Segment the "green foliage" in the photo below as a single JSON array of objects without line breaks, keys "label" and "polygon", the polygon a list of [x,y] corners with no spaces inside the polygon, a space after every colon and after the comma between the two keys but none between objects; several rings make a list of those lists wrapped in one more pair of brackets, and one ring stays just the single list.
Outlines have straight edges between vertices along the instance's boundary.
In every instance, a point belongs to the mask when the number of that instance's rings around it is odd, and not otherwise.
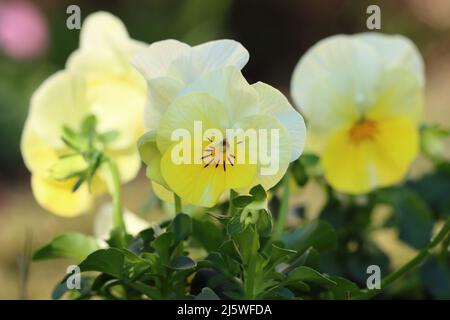
[{"label": "green foliage", "polygon": [[56,237],[47,244],[35,251],[33,255],[33,260],[39,260],[61,258],[71,258],[78,262],[82,261],[85,258],[91,253],[99,249],[98,242],[95,238],[78,233],[66,233]]}]

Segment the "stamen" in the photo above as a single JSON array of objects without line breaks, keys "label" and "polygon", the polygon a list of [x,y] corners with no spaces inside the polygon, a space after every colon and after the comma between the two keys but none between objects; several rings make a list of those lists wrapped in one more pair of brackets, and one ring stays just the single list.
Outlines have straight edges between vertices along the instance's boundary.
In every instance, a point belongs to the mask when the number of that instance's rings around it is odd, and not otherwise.
[{"label": "stamen", "polygon": [[216,163],[215,168],[217,168],[219,166],[220,162],[220,160]]},{"label": "stamen", "polygon": [[208,167],[214,160],[214,158],[212,158],[209,163],[208,162],[205,166],[204,164],[204,168]]}]

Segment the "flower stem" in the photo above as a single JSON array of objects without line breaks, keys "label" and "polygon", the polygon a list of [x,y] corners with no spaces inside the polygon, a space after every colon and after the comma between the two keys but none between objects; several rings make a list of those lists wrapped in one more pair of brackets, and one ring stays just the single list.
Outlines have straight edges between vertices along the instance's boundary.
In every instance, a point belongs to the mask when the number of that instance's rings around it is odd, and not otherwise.
[{"label": "flower stem", "polygon": [[444,225],[439,232],[430,242],[427,246],[423,249],[411,260],[399,269],[385,277],[381,282],[381,289],[377,289],[367,290],[352,299],[361,300],[373,298],[377,295],[384,289],[399,278],[413,269],[420,266],[431,254],[431,250],[437,246],[446,236],[450,231],[450,218],[448,218]]},{"label": "flower stem", "polygon": [[175,213],[177,214],[182,212],[182,204],[181,199],[178,195],[174,193],[174,197]]},{"label": "flower stem", "polygon": [[278,239],[281,235],[283,233],[288,213],[289,203],[289,191],[290,169],[288,168],[285,175],[284,175],[282,183],[283,189],[283,193],[281,202],[280,209],[273,237],[274,239]]},{"label": "flower stem", "polygon": [[113,201],[114,212],[113,213],[113,220],[114,228],[121,231],[124,236],[126,233],[126,229],[123,217],[123,212],[121,198],[121,186],[120,175],[116,165],[114,161],[109,159],[105,162],[107,171],[109,174],[110,179],[108,179],[108,189]]},{"label": "flower stem", "polygon": [[236,211],[236,207],[233,204],[233,199],[237,197],[238,195],[238,193],[232,189],[230,189],[229,204],[229,208],[230,216],[232,216],[234,215]]},{"label": "flower stem", "polygon": [[256,264],[257,260],[256,255],[258,254],[259,240],[259,235],[256,229],[255,231],[254,229],[251,241],[249,244],[252,255],[248,262],[248,265],[245,271],[244,282],[244,289],[245,299],[251,300],[255,298],[255,290]]}]

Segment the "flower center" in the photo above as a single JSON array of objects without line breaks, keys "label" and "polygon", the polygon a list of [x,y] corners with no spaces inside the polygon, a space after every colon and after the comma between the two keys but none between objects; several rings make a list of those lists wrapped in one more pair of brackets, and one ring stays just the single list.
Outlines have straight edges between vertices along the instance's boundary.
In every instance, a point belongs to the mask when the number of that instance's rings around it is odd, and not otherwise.
[{"label": "flower center", "polygon": [[371,120],[365,119],[363,119],[353,125],[349,132],[350,139],[353,143],[358,145],[362,142],[364,142],[368,140],[373,140],[378,132],[378,127],[376,122]]},{"label": "flower center", "polygon": [[214,168],[218,168],[220,166],[225,172],[228,165],[234,166],[235,157],[233,153],[227,140],[225,138],[221,141],[216,143],[212,143],[214,140],[208,139],[211,143],[203,150],[202,155],[202,159],[204,164],[203,167],[206,168],[210,166],[214,166]]}]

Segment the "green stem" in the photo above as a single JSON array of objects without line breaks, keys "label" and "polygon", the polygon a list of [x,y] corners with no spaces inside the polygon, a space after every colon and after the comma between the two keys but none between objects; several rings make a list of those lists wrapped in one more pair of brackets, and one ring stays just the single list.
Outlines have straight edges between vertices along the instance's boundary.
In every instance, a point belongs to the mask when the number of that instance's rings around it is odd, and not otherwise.
[{"label": "green stem", "polygon": [[182,212],[182,203],[181,199],[178,195],[174,193],[174,199],[175,209],[175,213],[177,214]]},{"label": "green stem", "polygon": [[250,243],[252,256],[248,262],[248,267],[245,271],[244,283],[244,287],[245,299],[251,300],[255,298],[254,288],[257,258],[256,257],[258,253],[259,239],[259,235],[257,231],[258,230],[254,230],[251,245]]},{"label": "green stem", "polygon": [[288,168],[282,182],[283,189],[283,193],[281,202],[280,209],[273,237],[274,239],[278,239],[280,237],[284,230],[288,213],[289,205],[289,194],[290,168]]},{"label": "green stem", "polygon": [[123,235],[127,234],[126,233],[126,229],[123,217],[123,212],[121,198],[121,186],[120,175],[116,165],[114,161],[110,159],[108,159],[105,164],[108,172],[110,176],[110,180],[108,184],[108,189],[113,201],[113,205],[114,209],[113,214],[113,218],[114,228],[120,230]]},{"label": "green stem", "polygon": [[233,199],[237,197],[239,194],[237,192],[232,189],[230,189],[229,204],[229,208],[230,216],[233,216],[236,212],[236,208],[233,204]]},{"label": "green stem", "polygon": [[379,294],[385,288],[402,276],[412,270],[418,267],[430,256],[432,249],[436,247],[446,236],[450,231],[450,218],[448,218],[444,225],[439,232],[430,242],[427,246],[423,249],[411,260],[403,266],[394,272],[390,274],[383,279],[381,283],[381,289],[377,289],[367,290],[352,299],[359,300],[363,300],[372,298]]}]

